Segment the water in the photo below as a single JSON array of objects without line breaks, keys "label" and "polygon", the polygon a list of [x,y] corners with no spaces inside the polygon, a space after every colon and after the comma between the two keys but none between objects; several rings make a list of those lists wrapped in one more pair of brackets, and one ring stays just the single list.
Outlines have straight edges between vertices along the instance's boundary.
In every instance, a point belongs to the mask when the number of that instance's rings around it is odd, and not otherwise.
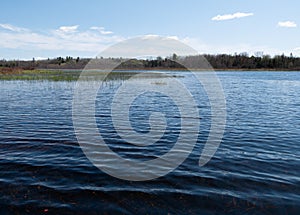
[{"label": "water", "polygon": [[[84,213],[95,214],[109,213],[132,214],[223,214],[227,213],[240,214],[300,214],[300,73],[294,72],[217,72],[223,86],[227,104],[227,123],[224,136],[220,146],[212,160],[202,168],[198,166],[199,155],[207,138],[210,125],[210,110],[208,100],[199,88],[190,84],[189,88],[196,96],[201,117],[200,134],[197,144],[190,156],[174,171],[161,178],[145,182],[129,182],[114,178],[97,169],[84,155],[78,143],[74,132],[72,120],[72,99],[75,82],[23,81],[0,81],[0,88],[0,208],[0,214],[38,214],[42,213],[57,214],[80,214]],[[149,110],[163,111],[168,116],[167,131],[161,141],[154,145],[140,148],[124,143],[113,130],[109,113],[109,103],[116,89],[124,80],[116,78],[108,81],[104,92],[107,96],[98,98],[96,118],[99,129],[112,149],[122,157],[148,160],[165,153],[171,149],[180,131],[179,113],[172,101],[160,94],[145,95],[136,100],[130,112],[133,128],[141,133],[149,131],[149,124],[145,118],[149,117]],[[183,82],[188,84],[191,80],[187,72],[169,72],[178,75]],[[141,104],[146,104],[143,110]]]}]

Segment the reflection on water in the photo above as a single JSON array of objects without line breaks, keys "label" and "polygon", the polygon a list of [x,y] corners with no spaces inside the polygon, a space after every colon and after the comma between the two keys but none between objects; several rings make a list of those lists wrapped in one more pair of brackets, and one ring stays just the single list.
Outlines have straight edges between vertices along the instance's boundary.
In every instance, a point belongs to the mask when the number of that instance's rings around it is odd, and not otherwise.
[{"label": "reflection on water", "polygon": [[[198,167],[198,160],[210,128],[210,113],[209,102],[202,88],[193,82],[189,72],[167,72],[178,77],[196,97],[200,115],[200,135],[195,148],[187,160],[173,172],[161,178],[146,182],[129,182],[116,179],[102,172],[91,164],[84,155],[76,140],[72,122],[72,99],[75,82],[23,81],[0,81],[0,109],[0,213],[42,213],[46,209],[51,213],[81,213],[93,211],[125,214],[138,213],[164,214],[237,213],[282,213],[297,214],[300,210],[300,172],[300,107],[300,74],[295,72],[217,72],[223,86],[227,104],[227,124],[223,140],[219,149],[211,161],[203,167]],[[129,113],[132,127],[136,132],[145,133],[150,129],[148,119],[152,111],[161,111],[166,117],[167,129],[161,140],[150,146],[139,147],[124,142],[114,130],[110,115],[110,106],[115,92],[122,83],[133,74],[119,74],[108,78],[101,92],[104,96],[98,96],[96,104],[96,118],[99,130],[113,151],[126,158],[146,160],[159,156],[171,149],[180,132],[180,113],[169,98],[159,93],[146,93],[137,98],[132,105]],[[165,82],[163,77],[155,77],[152,84],[162,86]]]}]

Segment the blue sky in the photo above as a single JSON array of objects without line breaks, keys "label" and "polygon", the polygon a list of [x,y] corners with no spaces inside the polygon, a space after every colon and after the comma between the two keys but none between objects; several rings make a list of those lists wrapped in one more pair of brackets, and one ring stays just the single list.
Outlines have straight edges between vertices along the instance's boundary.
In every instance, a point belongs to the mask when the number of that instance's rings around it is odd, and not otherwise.
[{"label": "blue sky", "polygon": [[53,57],[70,55],[74,56],[94,56],[106,47],[128,38],[143,35],[150,35],[171,36],[189,45],[201,53],[232,53],[248,52],[252,54],[258,51],[262,51],[266,54],[292,54],[300,57],[300,15],[299,11],[300,1],[294,0],[189,0],[182,1],[168,0],[161,1],[157,0],[147,1],[130,0],[126,1],[119,0],[101,1],[58,1],[54,0],[42,2],[37,0],[17,1],[12,1],[1,2],[0,25],[0,58],[13,59],[24,59]]}]

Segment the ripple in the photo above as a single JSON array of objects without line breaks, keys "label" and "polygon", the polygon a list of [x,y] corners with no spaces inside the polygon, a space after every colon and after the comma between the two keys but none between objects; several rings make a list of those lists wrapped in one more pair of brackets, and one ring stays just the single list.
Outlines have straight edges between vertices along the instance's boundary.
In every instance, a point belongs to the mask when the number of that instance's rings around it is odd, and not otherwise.
[{"label": "ripple", "polygon": [[[106,212],[110,214],[197,214],[201,213],[234,214],[272,214],[298,214],[300,210],[300,174],[298,170],[300,166],[300,120],[299,73],[271,72],[222,72],[218,73],[222,83],[227,102],[227,125],[221,145],[213,158],[203,167],[198,166],[199,157],[209,133],[211,116],[209,102],[201,90],[192,84],[190,76],[184,72],[169,72],[181,78],[195,95],[200,115],[200,134],[196,146],[188,158],[174,171],[161,178],[145,182],[128,182],[111,177],[94,166],[85,156],[77,142],[72,123],[72,101],[74,82],[47,82],[1,81],[0,109],[5,111],[0,112],[0,214],[40,214],[46,211],[52,214],[76,214]],[[111,93],[121,82],[113,79],[105,90],[107,96],[102,100],[98,100],[99,109],[95,115],[99,130],[112,150],[127,159],[134,159],[142,161],[153,159],[171,150],[180,132],[180,115],[167,99],[154,108],[164,111],[168,117],[168,131],[161,140],[148,147],[138,147],[124,141],[120,138],[113,127],[109,105]],[[147,117],[153,101],[149,101],[147,111],[142,110],[146,98],[142,98],[133,104],[131,117],[136,131],[147,133]],[[199,118],[185,117],[192,124]]]}]

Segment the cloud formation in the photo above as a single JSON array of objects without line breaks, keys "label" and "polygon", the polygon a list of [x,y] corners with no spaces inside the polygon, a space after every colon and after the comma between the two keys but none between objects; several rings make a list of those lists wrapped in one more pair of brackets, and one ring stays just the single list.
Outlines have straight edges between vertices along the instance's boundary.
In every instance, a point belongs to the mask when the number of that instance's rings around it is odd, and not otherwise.
[{"label": "cloud formation", "polygon": [[280,27],[293,28],[297,27],[297,24],[295,22],[291,21],[280,21],[282,22],[278,22],[278,26]]},{"label": "cloud formation", "polygon": [[[231,54],[233,55],[237,53],[238,54],[248,52],[249,56],[253,55],[257,52],[262,52],[273,56],[276,55],[280,55],[283,53],[287,54],[291,53],[291,50],[287,49],[279,49],[265,45],[258,45],[251,43],[229,43],[220,45],[220,44],[207,43],[206,41],[202,41],[197,38],[186,37],[180,40],[181,41],[190,46],[202,54]],[[300,51],[300,46],[299,49]]]},{"label": "cloud formation", "polygon": [[[62,26],[55,29],[49,29],[41,32],[23,28],[7,24],[0,24],[0,49],[9,49],[9,51],[4,51],[1,56],[6,59],[10,52],[19,58],[26,58],[30,59],[34,56],[38,56],[44,58],[59,56],[66,54],[70,55],[87,56],[92,57],[99,53],[109,46],[128,39],[119,35],[115,35],[110,31],[104,29],[106,28],[93,26],[86,29],[80,29],[78,25],[70,26]],[[223,53],[235,54],[234,53],[248,52],[250,55],[258,51],[262,51],[265,53],[273,55],[292,52],[289,50],[279,50],[265,46],[259,46],[252,44],[210,44],[200,40],[197,38],[191,38],[187,37],[183,38],[179,38],[175,36],[169,36],[165,39],[176,39],[189,45],[200,53],[218,54]],[[159,37],[159,35],[144,35],[143,39],[150,39]],[[300,51],[300,47],[295,47],[294,51]],[[125,54],[129,51],[124,48]]]},{"label": "cloud formation", "polygon": [[79,25],[69,26],[62,26],[56,29],[51,29],[46,31],[40,32],[34,31],[27,29],[15,26],[8,24],[0,24],[0,48],[12,49],[19,50],[30,50],[30,52],[45,50],[50,51],[55,51],[56,53],[65,52],[84,52],[88,54],[94,55],[96,53],[101,51],[108,46],[116,43],[125,39],[121,36],[111,35],[113,33],[108,31],[102,32],[91,30],[78,30]]},{"label": "cloud formation", "polygon": [[234,19],[246,17],[255,15],[252,13],[248,13],[236,12],[238,13],[230,14],[218,15],[212,18],[213,21],[221,21]]},{"label": "cloud formation", "polygon": [[72,33],[76,32],[77,28],[78,30],[79,25],[76,25],[72,26],[63,26],[59,27],[59,30],[65,33]]},{"label": "cloud formation", "polygon": [[99,32],[104,35],[113,34],[113,32],[111,31],[106,31],[104,27],[98,27],[94,26],[89,28],[92,30],[94,30]]},{"label": "cloud formation", "polygon": [[17,32],[28,31],[28,29],[19,27],[9,24],[1,24],[0,22],[0,27],[6,30],[13,31],[13,32]]}]

